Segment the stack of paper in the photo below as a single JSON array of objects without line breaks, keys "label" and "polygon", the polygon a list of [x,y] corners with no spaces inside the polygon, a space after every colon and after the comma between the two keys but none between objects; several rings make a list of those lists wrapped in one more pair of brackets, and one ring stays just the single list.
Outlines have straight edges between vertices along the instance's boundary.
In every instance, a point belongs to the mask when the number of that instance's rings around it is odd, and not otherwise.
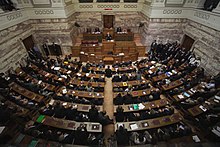
[{"label": "stack of paper", "polygon": [[144,106],[141,102],[140,104],[138,104],[139,109],[144,109],[145,108],[145,104]]},{"label": "stack of paper", "polygon": [[131,130],[135,130],[138,129],[138,125],[136,124],[130,124],[130,126]]}]

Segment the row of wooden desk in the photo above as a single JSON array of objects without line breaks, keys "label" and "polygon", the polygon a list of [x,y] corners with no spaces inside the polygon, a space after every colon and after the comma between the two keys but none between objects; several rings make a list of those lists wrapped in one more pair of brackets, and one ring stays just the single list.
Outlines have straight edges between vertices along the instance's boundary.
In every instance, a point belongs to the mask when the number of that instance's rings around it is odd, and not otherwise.
[{"label": "row of wooden desk", "polygon": [[[116,108],[117,110],[118,106],[121,106],[124,110],[124,112],[135,112],[143,110],[149,110],[151,107],[151,109],[156,108],[160,108],[164,107],[169,104],[169,103],[168,99],[164,98],[166,99],[161,99],[149,102],[141,103],[144,108],[141,108],[143,109],[136,107],[138,108],[133,108],[135,107],[139,105],[140,104],[136,104],[120,105],[115,105],[114,108],[114,113],[116,113]],[[89,112],[90,108],[91,110],[91,105],[81,104],[74,103],[70,102],[68,102],[57,100],[52,99],[49,103],[50,105],[55,106],[56,103],[58,102],[65,107],[74,106],[76,107],[77,111],[85,112]],[[99,111],[103,111],[103,106],[96,106],[96,107],[98,110]]]},{"label": "row of wooden desk", "polygon": [[190,89],[180,93],[173,96],[172,96],[176,102],[180,102],[185,100],[190,97],[192,97],[195,93],[197,91],[203,89],[203,84],[199,83],[201,84],[197,85]]},{"label": "row of wooden desk", "polygon": [[21,86],[13,82],[13,84],[12,82],[9,86],[13,89],[12,90],[25,97],[31,100],[35,101],[39,103],[45,101],[44,96],[40,95],[30,91],[25,88],[24,88]]},{"label": "row of wooden desk", "polygon": [[61,119],[48,116],[44,115],[38,115],[34,118],[34,122],[36,122],[44,124],[44,125],[53,127],[67,130],[75,130],[79,127],[81,126],[85,126],[88,132],[102,132],[102,125],[100,123],[90,122],[79,122],[68,120]]},{"label": "row of wooden desk", "polygon": [[187,110],[191,116],[195,117],[199,115],[208,111],[213,104],[217,104],[216,100],[215,102],[214,99],[215,98],[211,98],[209,99],[205,102],[202,104],[200,104],[188,109]]},{"label": "row of wooden desk", "polygon": [[63,83],[64,85],[65,79],[66,78],[60,77],[52,73],[50,73],[38,68],[36,65],[32,64],[31,63],[31,68],[39,74],[45,77],[46,78],[51,78],[55,80],[55,81],[59,81]]},{"label": "row of wooden desk", "polygon": [[151,92],[156,90],[156,88],[152,87],[154,88],[152,88],[141,90],[134,91],[130,92],[115,92],[113,96],[114,98],[120,93],[121,93],[122,96],[127,95],[125,94],[129,93],[133,96],[131,97],[137,97],[149,95],[151,94]]},{"label": "row of wooden desk", "polygon": [[[17,75],[23,77],[27,80],[30,79],[36,84],[40,83],[39,82],[39,80],[35,78],[34,78],[31,76],[25,73],[22,69],[18,68],[16,70]],[[42,82],[42,83],[44,86],[44,88],[50,91],[54,91],[56,87],[56,86],[50,84],[45,82]]]},{"label": "row of wooden desk", "polygon": [[172,115],[160,117],[152,119],[138,121],[128,122],[120,122],[119,124],[119,122],[115,124],[115,131],[118,130],[119,127],[122,126],[128,130],[126,131],[134,131],[150,129],[162,127],[173,124],[180,122],[183,119],[181,115],[178,112],[173,114]]},{"label": "row of wooden desk", "polygon": [[137,80],[124,82],[113,82],[113,87],[126,87],[130,85],[133,86],[145,84],[150,83],[150,82],[151,81],[142,79],[141,81]]},{"label": "row of wooden desk", "polygon": [[71,79],[68,83],[68,85],[75,85],[79,86],[82,85],[86,86],[90,83],[92,86],[93,87],[102,87],[102,89],[105,85],[105,82],[96,82],[82,81],[78,79]]},{"label": "row of wooden desk", "polygon": [[67,93],[67,94],[80,97],[89,98],[103,99],[104,97],[104,93],[102,92],[95,92],[81,91],[69,89],[67,89],[63,87],[61,88],[56,92],[64,94]]}]

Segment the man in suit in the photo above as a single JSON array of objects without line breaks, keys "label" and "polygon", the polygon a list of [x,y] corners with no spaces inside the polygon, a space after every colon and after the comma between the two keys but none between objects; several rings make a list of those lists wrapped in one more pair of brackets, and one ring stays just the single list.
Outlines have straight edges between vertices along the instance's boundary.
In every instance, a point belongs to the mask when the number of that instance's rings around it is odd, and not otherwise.
[{"label": "man in suit", "polygon": [[111,71],[110,66],[108,66],[108,67],[105,71],[105,76],[109,78],[112,77],[112,69]]},{"label": "man in suit", "polygon": [[105,36],[107,41],[110,40],[112,40],[112,37],[110,33],[108,31],[106,35],[107,36]]},{"label": "man in suit", "polygon": [[92,105],[91,108],[90,110],[89,108],[89,112],[88,116],[91,122],[97,122],[98,115],[98,111],[96,107],[94,106],[96,105]]},{"label": "man in suit", "polygon": [[44,50],[44,51],[47,57],[49,54],[49,52],[48,47],[46,43],[46,42],[42,45]]},{"label": "man in suit", "polygon": [[116,132],[116,137],[118,145],[128,145],[129,141],[129,135],[127,129],[123,129],[125,128],[122,126],[120,126],[118,130]]}]

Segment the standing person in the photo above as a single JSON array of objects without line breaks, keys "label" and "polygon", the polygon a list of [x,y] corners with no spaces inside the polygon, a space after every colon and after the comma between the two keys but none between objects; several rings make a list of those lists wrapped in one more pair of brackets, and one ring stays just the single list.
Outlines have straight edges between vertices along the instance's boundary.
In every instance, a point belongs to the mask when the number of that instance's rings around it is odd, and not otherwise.
[{"label": "standing person", "polygon": [[112,69],[111,71],[110,66],[108,66],[108,67],[105,71],[105,76],[109,78],[112,77]]},{"label": "standing person", "polygon": [[44,51],[47,57],[49,54],[49,52],[48,47],[46,43],[46,42],[42,45],[44,50]]}]

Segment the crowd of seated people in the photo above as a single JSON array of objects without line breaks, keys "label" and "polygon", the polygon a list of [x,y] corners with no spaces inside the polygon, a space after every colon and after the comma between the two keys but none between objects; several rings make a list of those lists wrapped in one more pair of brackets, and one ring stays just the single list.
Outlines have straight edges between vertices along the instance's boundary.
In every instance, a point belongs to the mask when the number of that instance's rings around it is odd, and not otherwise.
[{"label": "crowd of seated people", "polygon": [[103,103],[103,99],[95,98],[88,98],[76,96],[71,95],[67,94],[57,93],[52,97],[56,100],[60,100],[63,101],[76,103],[79,104],[87,104],[102,105]]},{"label": "crowd of seated people", "polygon": [[142,80],[142,74],[139,72],[135,72],[137,73],[133,73],[125,74],[127,73],[121,74],[119,74],[117,73],[113,75],[112,82],[124,82],[137,80],[140,81]]},{"label": "crowd of seated people", "polygon": [[136,132],[134,131],[130,133],[122,126],[120,126],[118,130],[116,132],[116,138],[118,145],[138,145],[151,144],[155,144],[160,141],[167,141],[173,138],[182,137],[190,134],[191,132],[191,131],[190,127],[181,122],[180,123],[174,124],[167,126],[162,127],[154,129],[140,131]]},{"label": "crowd of seated people", "polygon": [[87,145],[98,145],[102,142],[103,138],[103,134],[97,133],[89,133],[84,125],[79,126],[76,130],[70,130],[60,129],[43,125],[44,124],[35,123],[32,121],[30,121],[30,122],[26,124],[23,130],[24,134],[28,134],[36,138],[41,138],[46,140],[59,142],[64,144],[68,144]]}]

